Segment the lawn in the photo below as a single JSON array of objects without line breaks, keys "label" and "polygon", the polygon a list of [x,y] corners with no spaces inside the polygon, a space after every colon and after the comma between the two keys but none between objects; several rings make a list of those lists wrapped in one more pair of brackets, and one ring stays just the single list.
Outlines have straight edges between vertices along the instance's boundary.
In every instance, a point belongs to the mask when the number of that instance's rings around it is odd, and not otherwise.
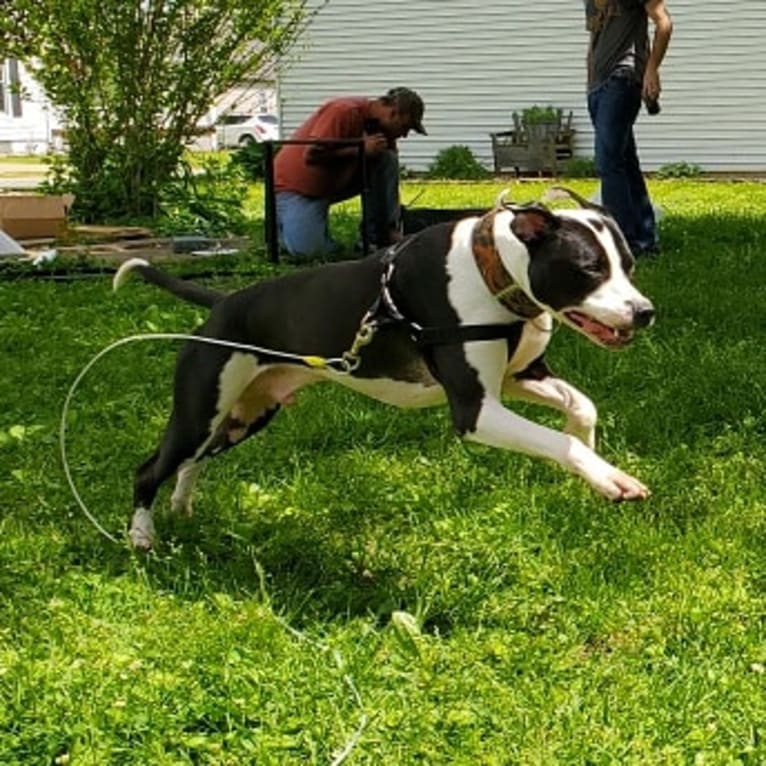
[{"label": "lawn", "polygon": [[[192,520],[161,516],[157,551],[140,556],[103,538],[76,507],[59,460],[58,424],[65,396],[74,378],[93,355],[117,338],[141,332],[188,332],[203,313],[137,280],[113,295],[107,273],[68,280],[41,279],[11,270],[0,271],[0,346],[2,353],[0,448],[3,506],[0,515],[0,763],[21,765],[316,764],[722,764],[766,763],[766,376],[766,184],[687,181],[653,181],[652,193],[664,210],[662,257],[640,262],[635,281],[658,307],[657,324],[626,351],[609,354],[563,328],[554,335],[548,359],[555,370],[588,393],[599,407],[601,453],[651,486],[654,495],[642,504],[612,505],[552,464],[461,442],[453,435],[445,409],[409,412],[391,409],[332,386],[309,389],[261,435],[215,461],[201,479]],[[128,518],[134,468],[153,450],[168,411],[175,346],[167,341],[120,346],[97,363],[75,395],[67,427],[70,468],[85,502],[109,532],[121,538]],[[256,249],[248,256],[177,267],[216,287],[232,288],[277,270]],[[425,206],[490,204],[501,185],[407,183],[403,196]],[[516,184],[513,194],[521,201],[539,196],[543,183]],[[542,423],[559,424],[555,415],[527,406],[518,409]],[[353,204],[336,221],[353,237]],[[588,193],[593,182],[577,181],[573,188]]]}]

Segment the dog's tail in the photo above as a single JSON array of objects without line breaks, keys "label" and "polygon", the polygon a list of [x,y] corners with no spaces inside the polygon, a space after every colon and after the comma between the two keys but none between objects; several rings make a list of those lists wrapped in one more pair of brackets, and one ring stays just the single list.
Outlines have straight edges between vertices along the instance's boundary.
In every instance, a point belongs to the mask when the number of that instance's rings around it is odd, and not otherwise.
[{"label": "dog's tail", "polygon": [[160,287],[188,302],[210,308],[226,296],[224,294],[172,276],[154,267],[146,260],[139,258],[132,258],[122,263],[113,278],[113,290],[118,290],[125,282],[132,271],[137,271],[145,281]]}]

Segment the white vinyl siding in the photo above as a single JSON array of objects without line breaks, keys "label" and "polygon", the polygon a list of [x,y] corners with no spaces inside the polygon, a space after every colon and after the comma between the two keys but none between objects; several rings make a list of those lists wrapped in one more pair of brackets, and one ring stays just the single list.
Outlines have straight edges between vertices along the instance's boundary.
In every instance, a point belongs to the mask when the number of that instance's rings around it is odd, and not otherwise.
[{"label": "white vinyl siding", "polygon": [[[381,4],[354,0],[330,0],[319,11],[307,33],[303,51],[280,72],[280,102],[285,138],[322,100],[343,94],[379,96],[390,86],[405,85],[418,91],[425,100],[427,137],[413,136],[399,143],[404,166],[424,171],[440,149],[456,144],[466,144],[488,168],[492,165],[489,132],[510,129],[512,112],[535,104],[556,106],[574,113],[577,155],[592,157],[592,134],[584,97],[584,64],[587,41],[582,0],[554,0],[533,4],[520,0],[477,3],[473,0],[387,0]],[[661,72],[664,89],[661,114],[655,118],[642,113],[636,129],[643,166],[649,171],[665,164],[686,161],[712,171],[766,171],[766,144],[762,137],[766,119],[766,52],[762,43],[766,25],[765,0],[732,0],[724,5],[684,0],[667,0],[675,25],[671,47]]]},{"label": "white vinyl siding", "polygon": [[60,120],[52,108],[39,85],[20,62],[6,60],[0,62],[3,72],[3,107],[0,111],[0,152],[23,153],[38,153],[46,151],[50,148],[52,131],[59,126]]}]

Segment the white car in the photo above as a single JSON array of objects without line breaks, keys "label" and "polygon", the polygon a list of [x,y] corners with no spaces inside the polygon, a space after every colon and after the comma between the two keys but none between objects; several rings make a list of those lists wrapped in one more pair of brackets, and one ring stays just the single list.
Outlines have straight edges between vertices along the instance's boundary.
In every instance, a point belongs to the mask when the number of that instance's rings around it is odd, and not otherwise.
[{"label": "white car", "polygon": [[267,113],[254,114],[238,114],[230,113],[221,116],[215,124],[217,145],[221,148],[237,148],[255,142],[270,140],[277,140],[279,136],[279,121],[276,115]]}]

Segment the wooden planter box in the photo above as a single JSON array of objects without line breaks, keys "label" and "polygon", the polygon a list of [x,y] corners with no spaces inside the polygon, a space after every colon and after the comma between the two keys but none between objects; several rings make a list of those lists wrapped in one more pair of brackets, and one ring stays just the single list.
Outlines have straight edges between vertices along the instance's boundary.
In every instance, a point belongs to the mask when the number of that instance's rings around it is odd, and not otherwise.
[{"label": "wooden planter box", "polygon": [[560,114],[558,122],[546,122],[530,124],[522,124],[514,112],[514,129],[490,134],[492,145],[495,173],[499,174],[512,172],[519,175],[522,170],[536,173],[549,172],[555,175],[559,168],[559,163],[573,156],[574,131],[571,127],[572,112],[564,122]]}]

